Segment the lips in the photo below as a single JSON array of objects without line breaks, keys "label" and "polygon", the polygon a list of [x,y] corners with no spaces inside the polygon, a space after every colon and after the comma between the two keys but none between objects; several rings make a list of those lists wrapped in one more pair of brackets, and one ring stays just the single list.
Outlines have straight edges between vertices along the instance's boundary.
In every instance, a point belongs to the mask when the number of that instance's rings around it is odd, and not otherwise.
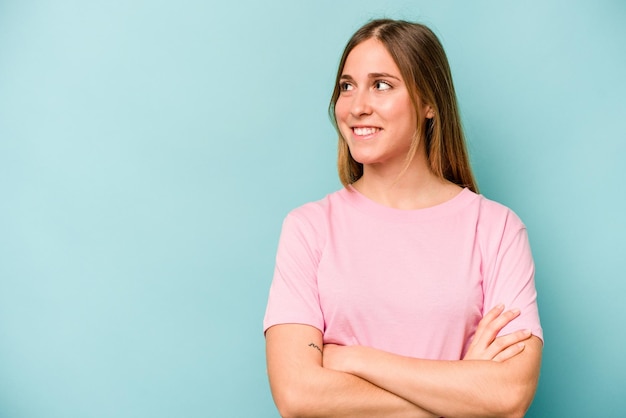
[{"label": "lips", "polygon": [[354,126],[353,131],[356,135],[363,136],[370,135],[375,133],[379,131],[379,128],[369,127],[355,127]]},{"label": "lips", "polygon": [[356,137],[365,138],[370,137],[378,133],[381,129],[376,127],[366,126],[360,126],[356,127],[352,127],[353,132]]}]

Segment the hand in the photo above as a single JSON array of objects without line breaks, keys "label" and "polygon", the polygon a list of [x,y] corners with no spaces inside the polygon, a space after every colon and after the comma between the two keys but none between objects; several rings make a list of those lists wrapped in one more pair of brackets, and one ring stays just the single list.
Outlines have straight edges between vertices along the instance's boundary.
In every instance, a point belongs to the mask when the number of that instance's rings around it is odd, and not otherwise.
[{"label": "hand", "polygon": [[503,336],[497,337],[498,332],[520,314],[518,308],[504,312],[504,305],[498,305],[492,309],[483,317],[479,323],[475,334],[463,360],[490,360],[501,362],[509,359],[522,352],[525,347],[524,341],[528,339],[531,335],[530,330],[521,330]]}]

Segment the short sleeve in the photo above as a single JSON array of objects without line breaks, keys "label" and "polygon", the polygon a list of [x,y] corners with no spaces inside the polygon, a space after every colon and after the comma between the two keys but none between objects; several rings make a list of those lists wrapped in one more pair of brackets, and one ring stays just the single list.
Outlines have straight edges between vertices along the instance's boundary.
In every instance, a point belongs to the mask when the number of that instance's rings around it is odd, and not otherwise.
[{"label": "short sleeve", "polygon": [[540,323],[537,301],[537,295],[534,278],[535,274],[535,269],[526,228],[515,214],[509,210],[504,223],[504,229],[498,240],[494,240],[495,255],[489,263],[485,272],[484,281],[484,314],[499,303],[503,303],[507,309],[520,308],[520,316],[503,328],[499,335],[504,335],[522,329],[530,329],[532,334],[543,340],[543,333]]},{"label": "short sleeve", "polygon": [[282,229],[277,252],[274,274],[270,290],[264,321],[264,332],[273,325],[290,323],[307,324],[324,331],[324,320],[320,306],[317,282],[317,271],[321,252],[319,231],[309,220],[300,216],[295,210],[285,218]]}]

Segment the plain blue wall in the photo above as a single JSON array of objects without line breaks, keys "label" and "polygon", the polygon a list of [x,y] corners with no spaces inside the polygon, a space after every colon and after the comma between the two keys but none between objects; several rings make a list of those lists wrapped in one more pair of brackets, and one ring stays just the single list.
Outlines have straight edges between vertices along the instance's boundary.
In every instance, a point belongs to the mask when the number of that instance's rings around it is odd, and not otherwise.
[{"label": "plain blue wall", "polygon": [[626,1],[551,2],[378,1],[368,0],[299,2],[113,1],[4,1],[0,3],[0,416],[13,418],[134,417],[276,417],[266,378],[261,325],[281,220],[290,209],[339,188],[335,172],[335,135],[325,113],[340,52],[351,33],[371,16],[405,18],[426,22],[441,36],[452,65],[475,168],[483,194],[511,206],[527,223],[536,260],[540,306],[546,339],[541,382],[529,417],[614,417],[626,415],[625,249],[624,161],[626,157]]}]

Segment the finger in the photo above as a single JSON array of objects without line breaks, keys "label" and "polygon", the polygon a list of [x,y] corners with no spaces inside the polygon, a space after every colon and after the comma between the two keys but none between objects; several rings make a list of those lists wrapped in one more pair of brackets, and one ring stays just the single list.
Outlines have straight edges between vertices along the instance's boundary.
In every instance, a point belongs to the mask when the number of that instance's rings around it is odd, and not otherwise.
[{"label": "finger", "polygon": [[515,344],[508,347],[493,358],[493,361],[502,362],[507,360],[519,354],[524,350],[525,346],[525,342],[519,342]]},{"label": "finger", "polygon": [[503,312],[504,308],[504,304],[499,304],[487,312],[484,316],[479,322],[472,341],[472,345],[478,344],[489,323],[490,323],[495,319]]},{"label": "finger", "polygon": [[[504,312],[501,312],[500,305],[499,306],[490,311],[479,323],[480,331],[478,328],[473,338],[471,345],[485,349],[493,342],[502,328],[512,320],[519,315],[519,310],[516,309]],[[493,316],[500,311],[500,314],[495,317]]]},{"label": "finger", "polygon": [[477,327],[477,333],[484,330],[488,324],[499,316],[504,310],[504,304],[499,304],[488,311],[480,321]]},{"label": "finger", "polygon": [[494,333],[494,339],[496,334],[500,332],[503,328],[520,315],[520,310],[516,308],[509,310],[504,312],[491,322],[487,326],[487,331]]},{"label": "finger", "polygon": [[513,309],[504,312],[496,318],[488,323],[486,325],[480,337],[480,343],[486,346],[490,345],[496,338],[499,332],[508,324],[513,320],[518,317],[520,313],[520,309]]},{"label": "finger", "polygon": [[490,335],[485,338],[485,335],[488,325],[498,317],[503,311],[505,307],[504,304],[498,304],[487,312],[479,322],[469,345],[465,358],[470,359],[481,359],[490,360],[492,357],[486,358],[487,354],[485,351],[493,339]]},{"label": "finger", "polygon": [[516,344],[524,341],[531,337],[531,330],[525,329],[527,330],[520,330],[497,338],[493,341],[485,352],[486,356],[490,359],[494,359],[502,352],[512,346]]}]

